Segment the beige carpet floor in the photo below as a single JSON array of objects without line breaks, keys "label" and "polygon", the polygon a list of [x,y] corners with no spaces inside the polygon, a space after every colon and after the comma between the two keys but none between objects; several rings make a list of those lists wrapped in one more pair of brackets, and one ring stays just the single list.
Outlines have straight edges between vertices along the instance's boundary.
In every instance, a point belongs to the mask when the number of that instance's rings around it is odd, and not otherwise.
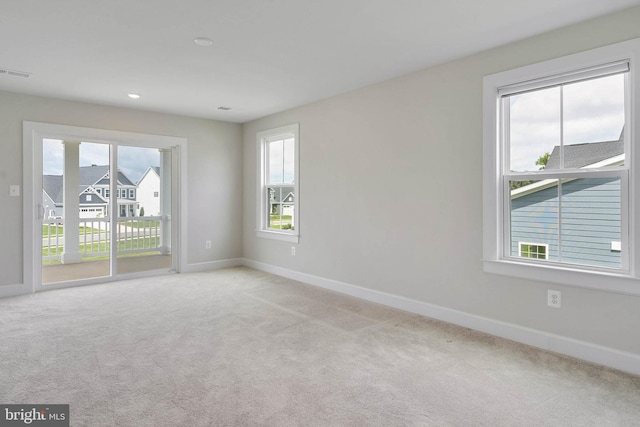
[{"label": "beige carpet floor", "polygon": [[245,268],[233,268],[204,273],[173,275],[46,292],[0,300],[0,403],[70,403],[71,426],[640,426],[640,378],[437,321],[318,289],[301,283]]}]

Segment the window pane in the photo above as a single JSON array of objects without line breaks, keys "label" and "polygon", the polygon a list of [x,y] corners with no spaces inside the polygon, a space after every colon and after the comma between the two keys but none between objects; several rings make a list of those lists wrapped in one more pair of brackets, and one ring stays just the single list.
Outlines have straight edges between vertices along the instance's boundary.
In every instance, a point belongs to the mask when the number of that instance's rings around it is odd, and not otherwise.
[{"label": "window pane", "polygon": [[269,173],[269,183],[284,183],[284,169],[283,140],[277,140],[268,143],[268,149]]},{"label": "window pane", "polygon": [[[525,181],[510,181],[511,196],[510,217],[511,228],[510,233],[511,244],[510,251],[511,256],[553,260],[558,261],[558,180],[551,180]],[[543,246],[544,254],[540,253],[540,246]]]},{"label": "window pane", "polygon": [[561,258],[563,262],[593,266],[621,268],[621,253],[618,246],[621,240],[621,193],[620,178],[584,178],[586,179],[563,180],[561,210]]},{"label": "window pane", "polygon": [[283,182],[288,183],[294,183],[294,169],[295,171],[294,162],[295,155],[294,148],[294,138],[289,138],[284,140],[283,145]]},{"label": "window pane", "polygon": [[267,187],[268,213],[268,229],[287,230],[295,230],[295,196],[293,187]]},{"label": "window pane", "polygon": [[268,143],[268,161],[269,171],[268,176],[270,184],[289,184],[294,182],[295,160],[295,142],[294,138],[287,138],[272,141]]},{"label": "window pane", "polygon": [[620,74],[566,85],[563,87],[564,153],[564,168],[579,168],[615,157],[624,153],[624,146],[621,136],[625,121],[624,106],[624,75]]},{"label": "window pane", "polygon": [[546,153],[552,154],[553,148],[560,145],[560,87],[546,89],[510,96],[508,100],[509,115],[510,171],[536,171],[543,168],[543,164],[535,164]]}]

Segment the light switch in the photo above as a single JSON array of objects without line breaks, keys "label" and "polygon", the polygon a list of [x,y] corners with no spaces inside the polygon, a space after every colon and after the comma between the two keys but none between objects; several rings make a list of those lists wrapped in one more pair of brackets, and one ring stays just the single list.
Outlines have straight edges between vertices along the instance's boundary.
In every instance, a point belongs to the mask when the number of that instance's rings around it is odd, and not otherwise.
[{"label": "light switch", "polygon": [[9,191],[10,196],[15,197],[19,197],[20,195],[20,186],[18,185],[10,185],[10,193]]}]

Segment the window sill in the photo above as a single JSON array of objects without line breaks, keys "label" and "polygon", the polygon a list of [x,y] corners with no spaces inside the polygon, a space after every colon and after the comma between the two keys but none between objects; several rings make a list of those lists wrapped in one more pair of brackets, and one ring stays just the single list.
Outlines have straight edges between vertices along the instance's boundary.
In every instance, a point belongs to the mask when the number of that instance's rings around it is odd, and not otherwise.
[{"label": "window sill", "polygon": [[257,237],[267,238],[270,239],[284,241],[294,243],[299,243],[299,235],[297,234],[282,232],[275,231],[257,230],[256,233]]},{"label": "window sill", "polygon": [[584,270],[577,268],[552,266],[537,264],[531,264],[508,260],[483,260],[484,271],[488,273],[508,276],[542,282],[546,282],[621,294],[640,296],[640,280],[629,274],[614,272]]}]

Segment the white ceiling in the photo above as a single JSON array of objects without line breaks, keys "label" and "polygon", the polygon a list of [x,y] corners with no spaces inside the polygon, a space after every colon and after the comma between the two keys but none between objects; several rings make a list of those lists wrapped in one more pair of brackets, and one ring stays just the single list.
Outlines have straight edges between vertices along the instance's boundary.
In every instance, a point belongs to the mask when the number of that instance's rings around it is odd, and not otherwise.
[{"label": "white ceiling", "polygon": [[[371,84],[566,25],[639,4],[640,0],[250,0],[119,0],[102,1],[80,0],[0,0],[0,68],[31,72],[29,79],[0,74],[0,89],[17,92],[237,122],[243,122]],[[200,48],[192,40],[200,36],[213,39],[214,45]],[[127,92],[141,93],[142,98],[134,100],[127,98]],[[231,111],[220,111],[219,106],[231,107]]]}]

